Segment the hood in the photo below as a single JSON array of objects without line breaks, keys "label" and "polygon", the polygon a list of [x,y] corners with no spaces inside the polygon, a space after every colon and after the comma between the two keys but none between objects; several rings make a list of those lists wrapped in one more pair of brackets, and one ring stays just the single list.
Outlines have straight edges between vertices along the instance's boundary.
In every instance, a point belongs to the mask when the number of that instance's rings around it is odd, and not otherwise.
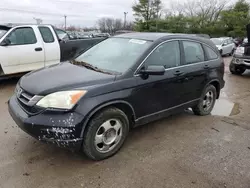
[{"label": "hood", "polygon": [[34,71],[23,76],[20,81],[20,86],[26,91],[34,95],[47,95],[47,94],[62,90],[73,89],[77,87],[84,87],[89,86],[106,83],[114,81],[116,75],[111,75],[87,69],[87,68],[79,66],[66,62],[41,69]]}]

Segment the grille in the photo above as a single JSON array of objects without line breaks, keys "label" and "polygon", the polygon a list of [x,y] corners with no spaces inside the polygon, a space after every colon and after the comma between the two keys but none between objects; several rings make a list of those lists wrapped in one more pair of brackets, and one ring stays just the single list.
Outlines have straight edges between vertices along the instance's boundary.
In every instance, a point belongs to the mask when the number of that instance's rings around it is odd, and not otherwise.
[{"label": "grille", "polygon": [[15,90],[16,96],[20,105],[23,109],[24,110],[29,114],[35,114],[39,113],[44,109],[34,105],[42,98],[44,98],[41,96],[33,95],[24,90],[18,85]]}]

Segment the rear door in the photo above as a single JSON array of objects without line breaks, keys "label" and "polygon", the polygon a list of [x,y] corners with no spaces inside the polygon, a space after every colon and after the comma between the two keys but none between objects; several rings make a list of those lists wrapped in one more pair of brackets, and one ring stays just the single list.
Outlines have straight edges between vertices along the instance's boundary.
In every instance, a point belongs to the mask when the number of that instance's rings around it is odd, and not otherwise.
[{"label": "rear door", "polygon": [[52,33],[52,28],[47,26],[39,26],[38,28],[42,38],[43,42],[44,51],[45,57],[45,62],[44,66],[47,66],[59,63],[60,61],[60,49],[59,42],[58,42],[56,34],[53,31]]},{"label": "rear door", "polygon": [[228,38],[226,41],[227,46],[226,44],[226,54],[230,54],[232,51],[232,45],[230,40]]},{"label": "rear door", "polygon": [[209,66],[205,60],[205,54],[202,46],[200,42],[186,40],[182,40],[181,43],[182,51],[184,56],[184,60],[181,62],[182,64],[180,71],[183,73],[183,78],[182,93],[182,102],[186,102],[196,100],[200,98],[206,82]]},{"label": "rear door", "polygon": [[232,53],[235,49],[235,44],[232,39],[229,39],[230,49],[230,53]]},{"label": "rear door", "polygon": [[9,34],[4,38],[6,38],[10,40],[10,45],[6,46],[0,46],[0,62],[2,66],[2,68],[5,74],[9,74],[29,71],[34,70],[40,68],[44,66],[44,59],[43,44],[39,37],[39,33],[36,31],[34,27],[30,27],[26,26],[28,27],[17,27],[11,30]]}]

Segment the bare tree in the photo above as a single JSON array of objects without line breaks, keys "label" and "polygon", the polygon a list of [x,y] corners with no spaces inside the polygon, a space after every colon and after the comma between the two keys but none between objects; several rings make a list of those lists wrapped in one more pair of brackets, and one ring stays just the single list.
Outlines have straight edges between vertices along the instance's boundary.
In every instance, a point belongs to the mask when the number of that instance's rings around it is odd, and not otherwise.
[{"label": "bare tree", "polygon": [[107,18],[102,18],[98,20],[97,23],[98,26],[101,31],[101,32],[113,34],[118,30],[122,29],[122,27],[123,23],[121,19]]},{"label": "bare tree", "polygon": [[187,2],[180,4],[182,3],[172,3],[172,13],[175,15],[183,15],[187,17],[196,17],[198,25],[201,26],[213,23],[217,21],[222,10],[226,7],[228,1],[224,0],[188,0]]},{"label": "bare tree", "polygon": [[107,32],[106,19],[107,18],[102,18],[98,20],[97,23],[98,26],[101,32]]}]

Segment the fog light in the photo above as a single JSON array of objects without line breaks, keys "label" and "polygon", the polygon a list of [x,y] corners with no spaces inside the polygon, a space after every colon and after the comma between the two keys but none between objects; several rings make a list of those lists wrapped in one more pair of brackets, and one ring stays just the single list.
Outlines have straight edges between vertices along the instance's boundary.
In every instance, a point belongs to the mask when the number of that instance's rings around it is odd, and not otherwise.
[{"label": "fog light", "polygon": [[235,62],[236,64],[240,64],[240,60],[238,59],[236,59]]}]

